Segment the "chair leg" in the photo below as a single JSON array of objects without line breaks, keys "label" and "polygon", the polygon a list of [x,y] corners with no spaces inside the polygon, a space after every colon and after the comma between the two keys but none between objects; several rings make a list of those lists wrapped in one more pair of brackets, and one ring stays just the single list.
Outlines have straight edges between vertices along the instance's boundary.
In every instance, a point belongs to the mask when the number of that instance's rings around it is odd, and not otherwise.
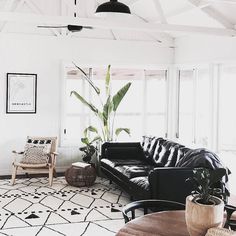
[{"label": "chair leg", "polygon": [[53,168],[53,177],[56,178],[57,178],[57,174],[55,168]]},{"label": "chair leg", "polygon": [[49,185],[52,186],[53,180],[53,168],[49,168]]},{"label": "chair leg", "polygon": [[12,172],[12,176],[11,183],[13,186],[15,184],[15,180],[18,166],[16,166],[13,164]]}]

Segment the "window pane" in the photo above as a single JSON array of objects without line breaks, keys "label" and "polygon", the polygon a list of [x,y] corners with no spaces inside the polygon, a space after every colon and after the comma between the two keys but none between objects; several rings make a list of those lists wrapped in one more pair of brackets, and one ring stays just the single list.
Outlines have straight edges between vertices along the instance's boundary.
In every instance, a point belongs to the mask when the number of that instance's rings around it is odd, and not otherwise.
[{"label": "window pane", "polygon": [[129,128],[131,132],[131,136],[130,136],[125,133],[121,133],[121,134],[118,138],[119,141],[139,141],[141,140],[142,132],[142,128],[141,130],[142,124],[142,120],[141,116],[137,116],[133,115],[134,116],[122,115],[117,115],[116,120],[115,128]]},{"label": "window pane", "polygon": [[[88,99],[89,99],[88,86],[83,77],[85,76],[79,71],[75,70],[69,70],[67,74],[66,87],[66,112],[69,113],[79,113],[83,112],[85,108],[84,106],[74,95],[70,96],[71,91],[75,91],[85,98]],[[89,69],[87,68],[83,68],[84,71],[88,74],[89,74]],[[88,112],[88,110],[85,111]]]},{"label": "window pane", "polygon": [[210,123],[210,84],[209,69],[205,68],[207,69],[199,69],[197,75],[198,75],[197,80],[197,85],[196,90],[197,88],[196,99],[196,144],[200,145],[202,147],[207,147],[209,143]]},{"label": "window pane", "polygon": [[147,70],[149,71],[145,71],[145,77],[147,85],[147,112],[157,113],[160,112],[164,112],[165,114],[166,108],[166,71],[164,70]]},{"label": "window pane", "polygon": [[219,149],[222,150],[236,150],[236,134],[235,130],[236,126],[236,108],[235,110],[233,104],[236,99],[236,95],[235,91],[236,85],[236,67],[223,67],[222,74],[222,75],[220,79],[220,98],[219,111],[220,115],[219,122]]},{"label": "window pane", "polygon": [[164,114],[162,115],[149,115],[147,118],[147,122],[146,126],[147,130],[146,133],[149,135],[160,137],[165,137],[165,131],[166,133],[165,126],[165,116]]},{"label": "window pane", "polygon": [[131,86],[125,96],[121,102],[119,107],[117,111],[116,119],[115,128],[129,128],[131,132],[131,136],[129,136],[123,132],[119,135],[118,140],[121,141],[140,140],[142,133],[143,126],[142,121],[142,115],[141,117],[143,106],[143,70],[125,69],[113,69],[111,74],[112,80],[112,94],[116,94],[123,86],[129,82],[131,82]]},{"label": "window pane", "polygon": [[193,99],[194,97],[193,70],[186,70],[184,71],[180,71],[179,83],[179,137],[183,143],[188,144],[192,142],[193,134],[193,113],[194,101]]},{"label": "window pane", "polygon": [[116,94],[124,85],[131,81],[131,85],[128,91],[125,96],[121,102],[119,107],[117,111],[119,113],[140,113],[141,116],[141,114],[143,106],[143,98],[142,94],[143,90],[143,82],[142,80],[143,76],[143,72],[140,70],[134,70],[122,69],[124,70],[119,69],[116,69],[112,70],[112,94]]},{"label": "window pane", "polygon": [[101,100],[104,104],[106,101],[105,102],[106,98],[105,85],[105,80],[106,76],[107,68],[103,67],[101,68],[93,68],[93,75],[92,79],[94,83],[100,90],[100,95],[101,99],[100,101],[99,97],[94,90],[90,86],[90,99],[93,105],[95,105],[98,109],[102,109]]}]

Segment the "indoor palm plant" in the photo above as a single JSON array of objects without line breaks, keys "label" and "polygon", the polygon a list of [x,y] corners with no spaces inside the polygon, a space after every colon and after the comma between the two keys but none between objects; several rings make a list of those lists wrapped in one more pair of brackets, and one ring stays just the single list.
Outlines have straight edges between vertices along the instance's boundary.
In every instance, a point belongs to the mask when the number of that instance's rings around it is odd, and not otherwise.
[{"label": "indoor palm plant", "polygon": [[[111,95],[111,81],[110,70],[111,66],[109,65],[106,73],[105,84],[105,100],[102,100],[101,89],[97,87],[90,77],[81,68],[74,64],[78,70],[82,72],[84,78],[89,84],[100,102],[100,107],[97,107],[78,93],[77,91],[71,91],[71,95],[73,95],[81,102],[92,111],[92,112],[97,118],[100,126],[99,128],[92,126],[87,127],[84,132],[84,137],[80,140],[86,145],[80,149],[87,155],[97,151],[93,148],[97,145],[94,144],[99,141],[103,142],[107,142],[112,141],[117,138],[120,133],[123,132],[130,134],[130,130],[127,128],[115,128],[115,119],[117,110],[121,102],[125,96],[131,85],[130,81],[121,88],[113,95]],[[91,140],[89,140],[91,133],[95,134],[95,137]]]},{"label": "indoor palm plant", "polygon": [[215,187],[217,183],[219,183],[226,174],[226,169],[220,168],[213,170],[208,169],[204,168],[197,168],[193,170],[193,177],[186,180],[187,181],[191,181],[195,189],[190,196],[186,197],[186,214],[185,212],[187,226],[190,236],[204,236],[209,228],[214,227],[221,226],[223,221],[224,201],[221,199],[226,199],[227,192],[224,190],[224,186],[220,188],[219,187]]}]

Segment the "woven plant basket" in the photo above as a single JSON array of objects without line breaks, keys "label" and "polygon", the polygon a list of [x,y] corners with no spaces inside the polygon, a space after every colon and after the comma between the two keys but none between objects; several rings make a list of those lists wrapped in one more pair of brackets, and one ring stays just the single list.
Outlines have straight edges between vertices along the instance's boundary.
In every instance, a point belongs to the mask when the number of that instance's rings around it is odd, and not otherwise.
[{"label": "woven plant basket", "polygon": [[209,230],[208,228],[207,234],[204,236],[232,236],[232,235],[236,236],[236,231],[232,231],[228,229],[222,228],[210,228]]},{"label": "woven plant basket", "polygon": [[96,179],[96,172],[95,168],[91,166],[84,168],[76,168],[78,167],[71,166],[70,168],[66,170],[65,174],[65,178],[68,183],[69,184],[76,187],[81,187],[85,186],[89,187],[89,186],[93,185]]}]

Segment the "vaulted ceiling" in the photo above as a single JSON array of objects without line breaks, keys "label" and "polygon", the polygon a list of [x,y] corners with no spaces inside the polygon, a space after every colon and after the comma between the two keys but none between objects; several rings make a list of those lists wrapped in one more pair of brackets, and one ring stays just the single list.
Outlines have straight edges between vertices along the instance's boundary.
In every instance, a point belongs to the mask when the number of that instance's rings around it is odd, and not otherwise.
[{"label": "vaulted ceiling", "polygon": [[[119,0],[129,6],[132,14],[123,16],[115,14],[106,18],[98,18],[94,13],[98,5],[108,0],[0,0],[0,32],[10,34],[14,33],[27,34],[33,34],[45,36],[66,37],[91,38],[101,39],[155,42],[162,45],[172,46],[171,41],[173,38],[194,33],[212,35],[231,37],[236,35],[236,0]],[[90,26],[94,29],[83,29],[82,31],[73,33],[65,29],[45,29],[37,28],[38,25],[51,25],[60,26],[70,24],[75,25]]]}]

